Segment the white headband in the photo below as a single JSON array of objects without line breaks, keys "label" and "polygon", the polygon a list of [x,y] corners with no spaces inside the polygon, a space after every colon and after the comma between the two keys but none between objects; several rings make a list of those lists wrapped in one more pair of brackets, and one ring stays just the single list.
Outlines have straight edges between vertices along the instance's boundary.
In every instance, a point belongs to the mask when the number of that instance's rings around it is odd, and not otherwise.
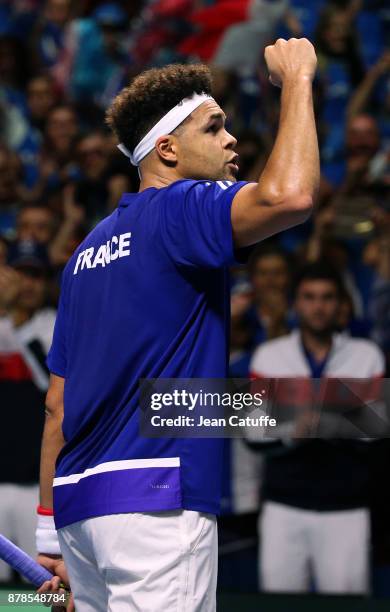
[{"label": "white headband", "polygon": [[164,116],[159,121],[145,136],[136,147],[132,154],[123,143],[117,145],[120,151],[125,155],[130,158],[131,163],[135,166],[139,166],[140,162],[154,149],[157,139],[161,136],[166,135],[171,133],[198,107],[207,100],[214,99],[206,93],[198,94],[194,93],[191,97],[184,99]]}]

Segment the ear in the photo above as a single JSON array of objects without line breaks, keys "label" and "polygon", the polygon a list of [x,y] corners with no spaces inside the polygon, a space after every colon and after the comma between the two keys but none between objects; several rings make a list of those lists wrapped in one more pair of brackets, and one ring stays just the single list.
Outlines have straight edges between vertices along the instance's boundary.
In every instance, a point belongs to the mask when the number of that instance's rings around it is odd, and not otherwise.
[{"label": "ear", "polygon": [[167,162],[177,162],[177,150],[178,148],[177,143],[177,139],[174,135],[170,134],[171,135],[165,135],[158,138],[155,145],[155,148],[158,154],[161,159]]}]

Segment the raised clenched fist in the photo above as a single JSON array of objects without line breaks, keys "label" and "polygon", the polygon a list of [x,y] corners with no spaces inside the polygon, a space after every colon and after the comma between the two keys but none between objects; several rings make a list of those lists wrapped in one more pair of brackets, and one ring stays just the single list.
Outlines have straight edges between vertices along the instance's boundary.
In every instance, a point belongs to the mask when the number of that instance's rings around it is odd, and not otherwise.
[{"label": "raised clenched fist", "polygon": [[270,45],[265,48],[265,58],[270,76],[270,80],[273,85],[281,87],[286,80],[294,81],[302,77],[313,80],[317,63],[316,53],[311,42],[305,38],[298,39],[292,38],[287,41],[283,39],[278,39],[274,45]]}]

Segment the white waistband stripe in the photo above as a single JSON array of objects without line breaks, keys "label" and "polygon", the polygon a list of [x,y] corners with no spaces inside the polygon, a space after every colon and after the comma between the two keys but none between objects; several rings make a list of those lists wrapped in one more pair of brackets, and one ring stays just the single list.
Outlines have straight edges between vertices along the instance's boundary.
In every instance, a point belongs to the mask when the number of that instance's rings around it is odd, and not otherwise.
[{"label": "white waistband stripe", "polygon": [[73,474],[66,476],[54,478],[53,486],[58,486],[78,483],[80,479],[85,478],[92,475],[116,471],[144,468],[169,467],[180,467],[180,457],[172,457],[170,458],[160,458],[138,459],[115,461],[103,463],[91,468],[89,468],[82,473],[77,474]]}]

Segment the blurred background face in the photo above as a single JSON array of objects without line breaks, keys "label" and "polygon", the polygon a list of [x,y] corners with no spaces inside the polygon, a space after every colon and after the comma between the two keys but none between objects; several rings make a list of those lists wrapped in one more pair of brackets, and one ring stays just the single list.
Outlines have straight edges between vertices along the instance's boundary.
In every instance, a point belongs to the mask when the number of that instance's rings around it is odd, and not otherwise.
[{"label": "blurred background face", "polygon": [[376,153],[380,146],[380,138],[377,124],[374,118],[367,115],[360,115],[351,120],[348,126],[346,134],[346,145],[349,156],[362,156],[371,159]]},{"label": "blurred background face", "polygon": [[64,26],[68,19],[70,14],[70,0],[47,0],[45,7],[45,16],[47,20],[61,28]]},{"label": "blurred background face", "polygon": [[38,120],[44,120],[54,105],[55,99],[54,89],[50,79],[42,77],[36,77],[38,78],[31,79],[28,85],[27,92],[27,99],[31,117]]},{"label": "blurred background face", "polygon": [[296,294],[295,309],[297,315],[302,329],[307,330],[315,334],[320,334],[329,333],[335,328],[339,312],[340,303],[340,299],[336,285],[331,281],[319,279],[320,280],[305,280],[301,282]]},{"label": "blurred background face", "polygon": [[16,42],[7,37],[0,38],[0,82],[11,85],[16,84],[18,71],[17,63]]},{"label": "blurred background face", "polygon": [[77,151],[79,159],[80,167],[87,176],[92,178],[100,176],[107,166],[108,160],[108,146],[106,140],[103,135],[95,134],[82,139],[79,144]]},{"label": "blurred background face", "polygon": [[8,204],[12,203],[16,197],[19,176],[21,169],[19,160],[16,156],[5,149],[0,149],[0,203]]},{"label": "blurred background face", "polygon": [[283,257],[277,254],[269,254],[261,257],[255,264],[251,280],[256,297],[261,299],[262,294],[270,291],[287,292],[289,284],[289,272],[287,263]]},{"label": "blurred background face", "polygon": [[17,225],[17,241],[32,241],[41,244],[47,244],[53,236],[54,224],[53,214],[50,210],[44,207],[34,207],[22,209],[18,216]]},{"label": "blurred background face", "polygon": [[47,283],[45,275],[41,270],[32,268],[19,268],[20,278],[21,282],[19,295],[18,297],[17,306],[32,313],[41,308],[45,302],[47,290]]},{"label": "blurred background face", "polygon": [[348,42],[351,31],[350,19],[344,12],[335,12],[330,14],[323,26],[321,37],[326,49],[333,54],[342,55],[348,51]]},{"label": "blurred background face", "polygon": [[60,151],[69,148],[77,134],[78,129],[76,116],[72,109],[64,107],[60,107],[51,111],[48,120],[46,128],[46,134],[49,140],[56,149]]}]

